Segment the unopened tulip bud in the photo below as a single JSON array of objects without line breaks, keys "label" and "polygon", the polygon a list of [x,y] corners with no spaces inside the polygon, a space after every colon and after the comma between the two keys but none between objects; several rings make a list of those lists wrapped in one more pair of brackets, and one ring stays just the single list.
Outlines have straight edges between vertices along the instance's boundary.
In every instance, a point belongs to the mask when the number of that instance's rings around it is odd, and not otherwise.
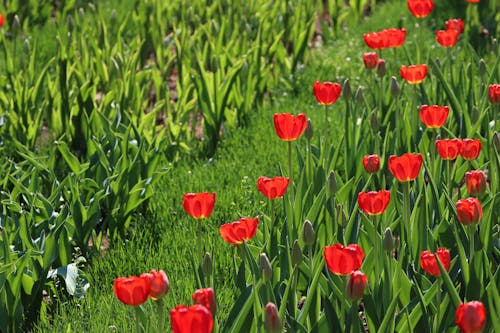
[{"label": "unopened tulip bud", "polygon": [[83,18],[85,16],[85,12],[83,8],[81,6],[78,10],[78,13],[81,18]]},{"label": "unopened tulip bud", "polygon": [[75,23],[72,15],[70,14],[69,13],[67,18],[68,24],[68,29],[69,31],[73,31],[74,27],[75,27]]},{"label": "unopened tulip bud", "polygon": [[295,240],[292,247],[292,255],[291,257],[293,266],[299,265],[302,261],[303,259],[303,255],[302,251],[298,242],[298,240]]},{"label": "unopened tulip bud", "polygon": [[389,252],[393,250],[395,246],[395,239],[390,228],[386,228],[386,229],[384,233],[382,244],[383,244],[383,248],[384,250]]},{"label": "unopened tulip bud", "polygon": [[486,65],[483,59],[481,58],[478,65],[478,71],[479,75],[483,76],[486,72]]},{"label": "unopened tulip bud", "polygon": [[271,280],[273,272],[272,267],[266,254],[261,252],[260,256],[259,267],[261,274],[262,278],[266,281],[267,281]]},{"label": "unopened tulip bud", "polygon": [[305,130],[304,134],[307,140],[310,140],[312,138],[313,134],[313,127],[312,123],[310,119],[308,119],[307,122],[307,126]]},{"label": "unopened tulip bud", "polygon": [[352,94],[352,91],[349,79],[346,79],[344,82],[342,90],[343,96],[346,99],[350,98]]},{"label": "unopened tulip bud", "polygon": [[110,21],[112,24],[116,23],[117,19],[117,12],[114,8],[111,12],[110,17]]},{"label": "unopened tulip bud", "polygon": [[399,236],[397,237],[395,237],[394,244],[394,249],[398,249],[400,245],[400,240]]},{"label": "unopened tulip bud", "polygon": [[308,219],[304,223],[303,228],[303,232],[302,234],[304,243],[309,246],[313,245],[315,240],[315,232],[311,223]]},{"label": "unopened tulip bud", "polygon": [[362,87],[358,87],[358,89],[356,91],[355,96],[355,100],[360,103],[362,103],[364,100],[363,92],[363,88]]},{"label": "unopened tulip bud", "polygon": [[206,252],[203,258],[202,265],[202,269],[203,273],[207,276],[209,276],[212,274],[213,266],[213,262],[210,253]]},{"label": "unopened tulip bud", "polygon": [[265,326],[266,332],[277,333],[283,332],[282,331],[282,325],[280,316],[278,311],[276,305],[271,302],[269,302],[265,307],[264,312],[265,310]]},{"label": "unopened tulip bud", "polygon": [[441,63],[439,58],[436,58],[435,61],[436,65],[440,68],[441,67]]},{"label": "unopened tulip bud", "polygon": [[370,123],[371,127],[374,132],[374,133],[378,133],[380,128],[379,122],[376,114],[375,111],[372,111],[370,117]]},{"label": "unopened tulip bud", "polygon": [[12,22],[12,27],[11,29],[13,33],[15,33],[20,29],[21,25],[20,20],[18,15],[15,15]]},{"label": "unopened tulip bud", "polygon": [[399,96],[401,94],[401,90],[398,82],[396,77],[394,76],[392,76],[391,80],[391,84],[390,91],[392,96],[395,97]]},{"label": "unopened tulip bud", "polygon": [[498,42],[496,38],[493,38],[492,41],[492,52],[495,54],[497,54],[498,46]]},{"label": "unopened tulip bud", "polygon": [[157,271],[153,269],[148,273],[141,274],[140,278],[146,278],[150,281],[150,286],[149,297],[154,300],[157,300],[161,298],[168,292],[169,288],[169,281],[166,274],[163,270]]},{"label": "unopened tulip bud", "polygon": [[387,70],[386,69],[386,63],[384,59],[379,59],[377,65],[377,74],[380,78],[381,77],[385,76]]},{"label": "unopened tulip bud", "polygon": [[363,296],[366,286],[367,282],[367,278],[365,274],[358,270],[351,273],[350,276],[349,280],[346,287],[346,292],[349,298],[353,300],[355,300],[359,299]]},{"label": "unopened tulip bud", "polygon": [[337,189],[337,184],[335,174],[333,170],[331,171],[330,172],[328,178],[328,183],[330,191],[331,194],[335,194]]},{"label": "unopened tulip bud", "polygon": [[473,106],[470,113],[471,121],[472,123],[476,123],[479,117],[479,112],[477,108],[478,107]]},{"label": "unopened tulip bud", "polygon": [[342,223],[343,228],[346,228],[348,223],[348,219],[346,214],[345,213],[341,204],[338,204],[337,207],[337,221],[343,222]]},{"label": "unopened tulip bud", "polygon": [[497,151],[500,151],[500,137],[499,133],[495,131],[493,135],[493,136],[492,140],[495,147]]}]

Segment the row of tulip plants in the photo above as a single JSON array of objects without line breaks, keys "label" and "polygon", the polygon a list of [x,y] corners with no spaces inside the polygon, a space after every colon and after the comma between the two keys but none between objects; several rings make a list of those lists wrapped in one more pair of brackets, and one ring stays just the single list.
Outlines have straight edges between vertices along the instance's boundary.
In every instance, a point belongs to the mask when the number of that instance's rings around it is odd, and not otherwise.
[{"label": "row of tulip plants", "polygon": [[[315,124],[304,114],[279,113],[273,117],[276,134],[288,147],[288,155],[282,157],[284,175],[263,176],[256,180],[256,188],[267,200],[266,210],[253,217],[242,217],[237,221],[220,225],[220,235],[228,244],[228,253],[234,257],[236,299],[227,319],[220,323],[216,312],[217,285],[213,284],[212,250],[204,246],[202,233],[201,223],[214,223],[209,217],[216,206],[216,192],[185,193],[181,206],[198,224],[197,244],[191,264],[198,290],[193,290],[193,305],[180,305],[170,310],[170,325],[173,332],[453,332],[495,332],[500,330],[499,261],[498,255],[500,162],[499,112],[500,108],[499,59],[495,44],[487,60],[479,59],[461,35],[470,23],[457,18],[446,22],[447,31],[437,31],[435,42],[449,50],[444,59],[432,60],[433,54],[424,55],[422,44],[413,56],[405,47],[407,30],[391,28],[364,34],[366,45],[376,51],[359,55],[359,64],[364,63],[368,82],[372,88],[366,96],[361,87],[353,93],[350,83],[318,82],[311,84],[316,101],[324,110],[324,121]],[[167,321],[167,311],[161,307],[162,298],[168,296],[169,283],[165,271],[152,271],[139,276],[117,277],[114,283],[114,292],[118,300],[133,307],[137,316],[134,326],[138,332],[149,326],[148,316],[142,315],[142,304],[151,298],[158,303],[161,331]],[[416,20],[424,20],[434,7],[432,0],[408,0],[408,8]],[[339,111],[344,115],[344,130],[338,142],[332,142],[331,124]],[[465,63],[455,50],[462,42],[467,55]],[[395,48],[392,56],[383,57],[382,50]],[[414,65],[416,59],[426,63]]]},{"label": "row of tulip plants", "polygon": [[99,249],[104,240],[115,241],[130,234],[133,223],[142,220],[155,184],[166,171],[159,163],[163,156],[172,162],[188,154],[212,155],[225,128],[244,126],[251,112],[262,105],[270,90],[282,84],[290,86],[297,66],[305,61],[317,11],[328,5],[333,16],[350,8],[342,2],[333,0],[325,2],[297,1],[279,2],[260,0],[251,4],[196,0],[186,6],[184,1],[147,0],[117,4],[131,10],[109,9],[108,3],[94,2],[13,1],[0,6],[0,58],[0,137],[1,170],[0,207],[0,330],[4,332],[29,330],[41,314],[50,312],[57,290],[66,290],[71,296],[84,297],[88,284],[81,269],[91,250]]}]

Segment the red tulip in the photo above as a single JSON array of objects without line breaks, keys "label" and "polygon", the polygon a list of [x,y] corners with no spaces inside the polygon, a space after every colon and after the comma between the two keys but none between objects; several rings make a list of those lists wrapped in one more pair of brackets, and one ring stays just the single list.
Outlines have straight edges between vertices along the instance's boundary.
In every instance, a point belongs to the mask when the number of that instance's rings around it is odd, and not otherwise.
[{"label": "red tulip", "polygon": [[377,53],[375,52],[368,52],[363,54],[363,61],[366,69],[372,69],[376,67],[377,66],[378,58]]},{"label": "red tulip", "polygon": [[212,213],[216,197],[216,193],[203,192],[201,193],[190,193],[184,194],[182,204],[185,211],[195,219],[199,219],[208,218]]},{"label": "red tulip", "polygon": [[379,32],[371,32],[367,34],[363,34],[363,37],[366,44],[369,47],[376,50],[394,47],[399,47],[403,45],[406,35],[406,31],[403,27],[402,29],[391,28],[389,29],[385,29]]},{"label": "red tulip", "polygon": [[422,82],[426,76],[428,71],[428,68],[426,64],[421,65],[401,66],[400,70],[400,74],[402,78],[406,80],[409,84],[418,84]]},{"label": "red tulip", "polygon": [[442,46],[447,48],[452,47],[456,44],[459,34],[460,33],[455,30],[451,29],[452,30],[440,30],[436,32],[436,39],[438,43]]},{"label": "red tulip", "polygon": [[394,28],[390,28],[385,30],[384,31],[387,41],[388,39],[388,44],[390,48],[397,47],[401,47],[404,43],[406,35],[406,31],[405,28],[399,29]]},{"label": "red tulip", "polygon": [[448,106],[440,106],[434,105],[432,106],[422,105],[419,112],[420,114],[420,118],[425,125],[429,128],[439,128],[443,126],[449,114],[449,110]]},{"label": "red tulip", "polygon": [[459,222],[464,225],[470,225],[478,223],[481,218],[483,214],[481,204],[479,200],[475,198],[468,198],[456,201],[457,217]]},{"label": "red tulip", "polygon": [[481,1],[479,0],[467,0],[468,3],[478,3]]},{"label": "red tulip", "polygon": [[269,199],[274,199],[282,197],[285,193],[290,180],[288,177],[277,176],[273,178],[269,178],[264,176],[260,176],[258,180],[257,185],[258,190],[266,197]]},{"label": "red tulip", "polygon": [[399,181],[405,182],[410,181],[416,179],[420,171],[423,160],[421,153],[416,154],[412,153],[406,153],[400,156],[391,155],[388,160],[389,170],[395,177]]},{"label": "red tulip", "polygon": [[202,288],[204,289],[199,289],[194,292],[196,293],[193,293],[192,298],[195,303],[195,304],[199,304],[205,306],[211,313],[213,318],[215,316],[216,312],[216,302],[214,292],[212,288]]},{"label": "red tulip", "polygon": [[334,103],[339,97],[341,93],[342,87],[339,83],[326,82],[322,83],[320,81],[316,81],[313,86],[313,92],[318,103],[322,105],[330,105]]},{"label": "red tulip", "polygon": [[488,98],[490,102],[496,104],[500,104],[500,84],[492,84],[488,86]]},{"label": "red tulip", "polygon": [[364,253],[361,247],[356,244],[352,244],[345,246],[339,243],[329,246],[325,246],[324,251],[324,255],[326,263],[330,271],[338,275],[347,275],[360,268],[364,257]]},{"label": "red tulip", "polygon": [[416,18],[421,18],[425,17],[430,14],[434,8],[434,4],[432,0],[407,0],[407,4],[409,9],[413,16],[418,17]]},{"label": "red tulip", "polygon": [[459,327],[462,333],[479,333],[483,332],[486,321],[486,308],[481,302],[477,301],[473,301],[466,303],[461,303],[457,309],[455,313],[456,317],[455,324]]},{"label": "red tulip", "polygon": [[150,293],[150,279],[143,277],[132,276],[130,277],[119,277],[115,279],[113,287],[116,297],[123,303],[127,305],[138,306],[146,301]]},{"label": "red tulip", "polygon": [[281,319],[279,315],[279,312],[275,304],[271,302],[270,302],[265,306],[264,310],[264,314],[265,316],[264,325],[267,333],[268,332],[274,333],[278,333],[282,332],[282,324]]},{"label": "red tulip", "polygon": [[374,154],[372,155],[366,155],[364,156],[362,161],[364,169],[369,173],[373,173],[377,172],[380,168],[380,159],[378,155]]},{"label": "red tulip", "polygon": [[478,139],[462,139],[462,145],[461,156],[466,160],[473,160],[477,158],[480,152],[482,145],[480,140]]},{"label": "red tulip", "polygon": [[153,269],[148,273],[144,273],[140,275],[140,277],[149,279],[150,285],[149,297],[155,300],[159,299],[165,295],[169,289],[169,282],[168,278],[166,274],[163,270],[157,271]]},{"label": "red tulip", "polygon": [[277,134],[281,140],[288,141],[293,141],[299,138],[299,137],[305,130],[307,126],[307,120],[305,114],[302,113],[296,116],[296,117],[288,113],[283,113],[281,114],[274,114],[274,126]]},{"label": "red tulip", "polygon": [[213,326],[213,319],[209,310],[204,306],[200,304],[195,304],[195,305],[188,307],[184,305],[179,305],[174,309],[170,310],[171,326],[173,333],[208,333],[212,332]]},{"label": "red tulip", "polygon": [[420,264],[423,270],[427,273],[434,276],[440,276],[441,274],[436,258],[437,257],[440,261],[443,267],[447,271],[449,271],[450,265],[450,254],[449,250],[441,247],[436,252],[436,254],[434,254],[428,250],[422,252],[420,258]]},{"label": "red tulip", "polygon": [[383,213],[386,209],[390,201],[390,191],[382,190],[378,192],[373,191],[369,192],[360,192],[358,195],[358,204],[365,214],[370,215],[378,215]]},{"label": "red tulip", "polygon": [[226,224],[220,226],[220,233],[223,239],[229,244],[238,245],[243,243],[243,241],[247,241],[254,237],[256,233],[258,225],[258,217],[252,218],[242,218],[238,221]]},{"label": "red tulip", "polygon": [[363,296],[366,286],[367,282],[367,278],[365,274],[358,270],[356,270],[350,274],[350,277],[346,288],[347,294],[350,299],[355,300],[359,299]]},{"label": "red tulip", "polygon": [[441,158],[445,160],[451,160],[456,159],[459,154],[461,153],[462,149],[462,140],[458,139],[445,139],[441,140],[436,140],[435,145],[436,143],[436,148]]},{"label": "red tulip", "polygon": [[445,22],[446,28],[448,30],[455,30],[460,33],[463,33],[464,29],[464,22],[460,19],[450,19]]},{"label": "red tulip", "polygon": [[486,177],[485,173],[481,170],[473,170],[475,171],[466,172],[465,177],[465,181],[467,189],[470,195],[480,195],[484,193],[486,189]]},{"label": "red tulip", "polygon": [[0,28],[4,26],[5,22],[5,18],[3,14],[0,14]]}]

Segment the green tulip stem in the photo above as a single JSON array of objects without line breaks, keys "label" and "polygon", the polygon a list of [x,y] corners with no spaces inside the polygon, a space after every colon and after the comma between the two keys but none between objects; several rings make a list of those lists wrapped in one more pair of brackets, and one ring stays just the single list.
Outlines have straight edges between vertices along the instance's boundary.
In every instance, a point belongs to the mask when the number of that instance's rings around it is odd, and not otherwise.
[{"label": "green tulip stem", "polygon": [[469,236],[469,247],[470,245],[469,252],[469,260],[470,272],[472,269],[472,260],[475,250],[475,246],[474,242],[475,236],[475,224],[471,224],[473,225],[468,226]]},{"label": "green tulip stem", "polygon": [[251,271],[252,278],[253,284],[252,288],[252,292],[254,299],[254,324],[256,328],[257,332],[260,332],[260,322],[259,318],[261,317],[261,305],[259,296],[258,291],[258,283],[257,278],[258,272],[255,271],[252,263],[252,259],[250,251],[246,242],[244,241],[242,245],[243,247],[246,258]]},{"label": "green tulip stem", "polygon": [[197,232],[197,243],[199,258],[199,264],[201,265],[203,261],[203,257],[202,242],[202,233],[201,222],[200,224],[198,220]]},{"label": "green tulip stem", "polygon": [[134,308],[135,318],[135,329],[136,333],[141,333],[142,330],[141,329],[140,311],[140,310],[139,306],[135,306]]},{"label": "green tulip stem", "polygon": [[309,182],[312,182],[313,180],[313,174],[311,158],[311,153],[312,155],[311,148],[311,141],[308,137],[307,142],[307,177]]},{"label": "green tulip stem", "polygon": [[164,313],[164,303],[162,298],[160,298],[156,300],[157,309],[159,325],[158,326],[158,332],[164,332],[164,322],[165,318]]},{"label": "green tulip stem", "polygon": [[412,259],[412,252],[410,248],[411,238],[410,237],[410,225],[411,225],[410,221],[411,217],[410,198],[410,181],[406,181],[403,185],[403,196],[404,204],[403,206],[404,212],[402,224],[402,228],[405,228],[406,232],[406,244],[408,248],[409,249],[410,249],[409,254],[410,252],[410,259]]},{"label": "green tulip stem", "polygon": [[324,129],[326,129],[325,134],[326,132],[326,137],[330,136],[329,135],[328,117],[328,108],[326,104],[324,104],[325,123],[326,128]]}]

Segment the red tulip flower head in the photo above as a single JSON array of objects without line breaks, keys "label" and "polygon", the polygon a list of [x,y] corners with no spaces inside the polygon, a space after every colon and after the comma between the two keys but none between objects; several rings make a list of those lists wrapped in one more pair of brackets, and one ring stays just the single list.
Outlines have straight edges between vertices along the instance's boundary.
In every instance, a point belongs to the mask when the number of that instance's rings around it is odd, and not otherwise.
[{"label": "red tulip flower head", "polygon": [[150,288],[149,297],[154,300],[157,300],[161,298],[168,292],[169,288],[169,282],[168,278],[166,274],[163,270],[157,271],[153,269],[148,273],[143,273],[140,277],[149,279],[150,283]]},{"label": "red tulip flower head", "polygon": [[462,145],[461,156],[466,160],[473,160],[477,158],[481,150],[482,145],[480,140],[478,139],[462,139]]},{"label": "red tulip flower head", "polygon": [[463,33],[464,29],[464,22],[460,19],[450,19],[445,22],[446,28],[448,30],[454,30],[460,33],[460,34]]},{"label": "red tulip flower head", "polygon": [[208,218],[212,213],[216,197],[216,193],[203,192],[201,193],[190,193],[184,194],[182,204],[185,211],[195,219],[199,219]]},{"label": "red tulip flower head", "polygon": [[459,222],[464,225],[470,225],[478,223],[482,217],[483,213],[481,204],[479,200],[475,198],[468,198],[456,201],[457,217]]},{"label": "red tulip flower head", "polygon": [[479,333],[483,332],[486,321],[486,308],[481,302],[477,301],[473,301],[466,303],[461,303],[457,309],[455,313],[456,317],[455,324],[459,327],[462,333]]},{"label": "red tulip flower head", "polygon": [[442,140],[436,140],[436,142],[435,142],[438,153],[443,160],[451,160],[456,159],[459,154],[461,153],[462,149],[462,140],[458,139],[444,139]]},{"label": "red tulip flower head", "polygon": [[437,261],[436,257],[439,259],[443,267],[447,271],[449,271],[450,265],[450,255],[449,250],[443,248],[439,248],[436,252],[436,254],[434,254],[428,250],[422,252],[420,258],[420,264],[423,270],[427,273],[433,276],[440,276],[441,274]]},{"label": "red tulip flower head", "polygon": [[449,112],[448,106],[440,106],[434,105],[432,106],[422,105],[419,112],[420,118],[425,125],[429,128],[439,128],[443,126],[447,119]]},{"label": "red tulip flower head", "polygon": [[500,84],[492,84],[488,86],[488,98],[491,103],[496,104],[500,104]]},{"label": "red tulip flower head", "polygon": [[419,65],[401,66],[400,70],[400,74],[402,78],[406,80],[409,84],[418,84],[422,82],[425,78],[428,72],[428,68],[426,64],[421,64],[423,65]]},{"label": "red tulip flower head", "polygon": [[313,92],[318,103],[322,105],[330,105],[334,103],[339,97],[341,93],[342,87],[339,83],[326,82],[322,83],[320,81],[316,81],[313,86]]},{"label": "red tulip flower head", "polygon": [[270,302],[265,306],[264,311],[264,317],[265,315],[264,325],[267,333],[268,332],[274,333],[278,333],[282,332],[282,324],[281,319],[279,315],[279,312],[275,304],[271,302]]},{"label": "red tulip flower head", "polygon": [[133,306],[137,306],[143,303],[147,300],[150,293],[150,282],[149,278],[133,276],[129,277],[119,277],[115,279],[113,287],[115,295],[122,303]]},{"label": "red tulip flower head", "polygon": [[421,18],[425,17],[430,14],[434,8],[434,4],[432,0],[407,0],[407,4],[409,9],[413,16],[418,17],[416,18]]},{"label": "red tulip flower head", "polygon": [[442,46],[447,48],[452,47],[456,44],[459,34],[460,33],[455,30],[452,29],[448,30],[440,30],[436,32],[436,41]]},{"label": "red tulip flower head", "polygon": [[380,159],[378,155],[374,154],[372,155],[366,155],[364,156],[362,161],[365,171],[369,173],[373,173],[377,172],[380,168]]},{"label": "red tulip flower head", "polygon": [[370,215],[379,215],[383,213],[386,209],[390,201],[390,191],[382,190],[378,192],[373,191],[369,192],[360,192],[358,195],[358,204],[365,214]]},{"label": "red tulip flower head", "polygon": [[5,22],[5,18],[3,14],[0,14],[0,28],[4,26]]},{"label": "red tulip flower head", "polygon": [[258,190],[266,197],[269,199],[274,199],[282,197],[285,193],[290,180],[288,177],[277,176],[273,178],[269,178],[264,176],[260,176],[258,180],[257,185]]},{"label": "red tulip flower head", "polygon": [[325,246],[324,251],[324,255],[327,266],[332,273],[339,275],[347,275],[357,270],[361,267],[364,257],[364,253],[361,247],[356,244],[352,244],[345,246],[339,243],[329,246]]},{"label": "red tulip flower head", "polygon": [[294,141],[300,137],[300,136],[305,130],[307,126],[307,120],[305,114],[302,113],[296,116],[294,116],[288,113],[283,113],[281,114],[274,114],[274,126],[277,134],[281,140],[286,141]]},{"label": "red tulip flower head", "polygon": [[213,326],[213,319],[209,310],[204,306],[200,304],[195,304],[195,305],[188,307],[184,305],[179,305],[174,309],[170,310],[171,326],[173,333],[208,333],[212,332]]},{"label": "red tulip flower head", "polygon": [[220,226],[220,233],[223,239],[229,244],[238,245],[243,243],[243,241],[247,241],[254,237],[257,231],[258,223],[258,217],[252,218],[245,217],[240,219],[239,221],[233,222]]},{"label": "red tulip flower head", "polygon": [[375,52],[368,52],[363,54],[363,59],[364,65],[366,69],[372,69],[376,67],[377,66],[378,58],[377,53]]},{"label": "red tulip flower head", "polygon": [[478,3],[481,1],[479,0],[467,0],[468,3]]},{"label": "red tulip flower head", "polygon": [[385,30],[384,31],[386,37],[385,37],[388,41],[388,47],[392,48],[397,47],[401,47],[404,43],[406,35],[406,31],[405,28],[399,29],[394,28],[390,28]]},{"label": "red tulip flower head", "polygon": [[358,270],[356,270],[350,274],[350,276],[346,289],[347,294],[350,299],[355,300],[359,299],[363,296],[366,286],[367,282],[367,278],[365,274]]},{"label": "red tulip flower head", "polygon": [[406,35],[406,31],[403,27],[402,29],[391,28],[389,29],[385,29],[379,32],[371,32],[367,34],[363,34],[364,41],[368,47],[375,50],[402,46],[404,43]]},{"label": "red tulip flower head", "polygon": [[403,182],[410,181],[416,179],[420,171],[422,165],[423,159],[422,155],[420,153],[416,154],[412,153],[406,153],[400,156],[391,155],[388,160],[389,170],[395,177],[399,181]]},{"label": "red tulip flower head", "polygon": [[466,172],[465,177],[465,181],[467,189],[470,195],[480,195],[484,193],[486,189],[486,182],[487,182],[485,173],[481,170],[472,170],[474,171]]},{"label": "red tulip flower head", "polygon": [[200,304],[204,306],[211,312],[213,318],[215,316],[216,312],[216,302],[214,292],[212,288],[202,288],[204,289],[199,289],[194,292],[196,293],[193,293],[192,298],[195,303],[196,304]]}]

